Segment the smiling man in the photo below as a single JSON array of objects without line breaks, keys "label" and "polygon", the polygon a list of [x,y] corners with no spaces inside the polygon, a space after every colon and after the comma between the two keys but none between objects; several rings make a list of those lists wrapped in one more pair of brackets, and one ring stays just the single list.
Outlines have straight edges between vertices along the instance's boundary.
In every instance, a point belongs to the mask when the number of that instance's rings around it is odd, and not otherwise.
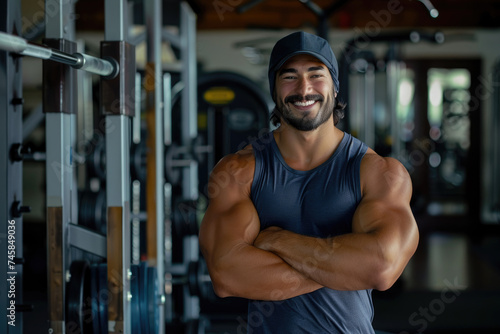
[{"label": "smiling man", "polygon": [[336,127],[346,105],[335,100],[339,89],[337,60],[327,41],[317,36],[298,31],[278,41],[272,51],[269,68],[270,89],[276,106],[270,118],[279,127],[240,151],[225,157],[214,168],[208,185],[210,201],[200,229],[200,244],[216,292],[220,297],[236,296],[250,299],[247,333],[373,333],[372,322],[374,313],[371,296],[372,289],[386,290],[396,281],[416,249],[418,241],[418,230],[409,205],[412,189],[408,173],[397,160],[381,157],[363,143]]}]

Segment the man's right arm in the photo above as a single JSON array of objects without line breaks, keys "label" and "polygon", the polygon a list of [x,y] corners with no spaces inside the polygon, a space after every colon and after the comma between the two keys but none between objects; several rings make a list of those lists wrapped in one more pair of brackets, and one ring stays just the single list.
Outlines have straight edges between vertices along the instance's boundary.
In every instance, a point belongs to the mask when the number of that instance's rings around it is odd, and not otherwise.
[{"label": "man's right arm", "polygon": [[294,269],[275,254],[254,247],[253,243],[260,231],[260,221],[256,210],[250,198],[250,191],[254,173],[255,163],[251,146],[237,153],[226,157],[219,162],[212,172],[207,188],[210,198],[210,202],[201,225],[199,239],[200,247],[206,261],[216,294],[222,297],[234,296],[257,300],[282,300],[313,291],[322,286],[306,277]]}]

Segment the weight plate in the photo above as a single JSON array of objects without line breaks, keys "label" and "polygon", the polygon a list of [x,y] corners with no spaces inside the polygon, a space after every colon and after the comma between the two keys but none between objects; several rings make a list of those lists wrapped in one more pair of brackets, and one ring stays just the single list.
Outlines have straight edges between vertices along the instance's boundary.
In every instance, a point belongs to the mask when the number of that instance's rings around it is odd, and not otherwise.
[{"label": "weight plate", "polygon": [[148,272],[147,276],[148,284],[148,311],[149,317],[148,319],[150,334],[157,334],[159,330],[160,317],[158,303],[159,299],[158,288],[158,284],[157,267],[147,267]]},{"label": "weight plate", "polygon": [[199,296],[200,290],[199,290],[198,269],[198,261],[190,261],[188,265],[187,272],[188,277],[187,278],[189,291],[192,296]]},{"label": "weight plate", "polygon": [[172,212],[172,221],[174,230],[177,237],[181,239],[186,236],[191,235],[197,235],[199,230],[198,223],[198,201],[192,200],[180,200],[175,203]]},{"label": "weight plate", "polygon": [[165,148],[165,162],[164,164],[166,181],[174,185],[178,185],[180,181],[181,175],[181,168],[174,166],[174,160],[179,159],[180,153],[181,148],[180,148],[174,143],[173,143]]},{"label": "weight plate", "polygon": [[99,270],[97,264],[93,264],[90,268],[91,286],[91,294],[92,316],[92,323],[93,333],[96,334],[100,333],[100,321],[99,316],[100,318],[99,301]]},{"label": "weight plate", "polygon": [[86,149],[89,153],[88,157],[89,163],[88,165],[90,169],[90,174],[99,178],[99,179],[104,181],[106,178],[106,171],[105,144],[104,140],[98,140],[97,143],[93,141],[88,143],[89,147]]},{"label": "weight plate", "polygon": [[142,181],[146,180],[146,145],[144,141],[141,141],[140,143],[132,145],[130,158],[131,168],[132,179]]},{"label": "weight plate", "polygon": [[106,197],[105,192],[94,192],[87,190],[80,193],[78,219],[80,224],[91,229],[98,232],[103,235],[106,235],[106,218],[107,212]]},{"label": "weight plate", "polygon": [[99,324],[100,332],[96,333],[104,334],[108,334],[108,316],[109,294],[107,276],[107,264],[103,263],[98,265],[98,272],[99,278],[98,283],[99,291],[98,289],[99,303]]},{"label": "weight plate", "polygon": [[216,301],[216,296],[214,291],[212,282],[208,272],[208,268],[207,267],[206,262],[202,256],[198,261],[197,272],[197,277],[199,294],[200,298],[210,301]]},{"label": "weight plate", "polygon": [[131,274],[132,274],[130,282],[130,292],[132,296],[130,305],[131,309],[131,321],[132,333],[137,334],[142,334],[142,333],[146,334],[146,332],[141,331],[143,321],[145,320],[141,319],[140,304],[140,283],[141,285],[140,278],[140,269],[138,265],[130,265]]},{"label": "weight plate", "polygon": [[149,313],[148,304],[148,288],[147,290],[148,278],[147,263],[144,261],[139,264],[139,295],[140,315],[143,334],[146,334],[150,332],[149,327],[149,323],[148,318],[149,320],[148,311]]},{"label": "weight plate", "polygon": [[67,332],[77,332],[83,334],[92,333],[92,315],[91,294],[91,281],[89,265],[87,261],[73,261],[70,266],[70,272],[71,278],[66,287],[66,326]]}]

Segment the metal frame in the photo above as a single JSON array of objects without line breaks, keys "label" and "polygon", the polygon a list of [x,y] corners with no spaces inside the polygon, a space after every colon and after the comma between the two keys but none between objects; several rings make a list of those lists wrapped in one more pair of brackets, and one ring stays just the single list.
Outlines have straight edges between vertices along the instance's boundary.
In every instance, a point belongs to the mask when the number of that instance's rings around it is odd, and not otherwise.
[{"label": "metal frame", "polygon": [[161,52],[162,40],[161,30],[162,24],[162,2],[159,0],[145,2],[147,37],[148,52],[147,57],[149,62],[154,64],[154,91],[155,145],[155,187],[156,207],[155,217],[156,229],[156,256],[155,263],[157,268],[158,278],[158,292],[161,299],[157,301],[159,312],[159,333],[165,332],[165,312],[164,308],[165,298],[165,251],[164,247],[165,243],[165,208],[163,204],[165,179],[164,176],[164,136],[163,129],[164,125],[162,104],[163,100],[163,89]]},{"label": "metal frame", "polygon": [[[23,220],[21,215],[13,211],[23,199],[22,179],[23,161],[13,161],[9,155],[12,145],[22,143],[22,63],[20,58],[6,52],[0,51],[0,123],[3,128],[0,143],[0,155],[4,163],[0,164],[0,265],[3,273],[0,280],[0,313],[2,320],[0,327],[0,333],[12,334],[23,333],[23,316],[20,310],[14,310],[15,326],[9,325],[11,320],[8,316],[12,312],[7,308],[11,307],[11,301],[15,301],[15,307],[19,308],[23,301],[23,290],[22,286],[23,270],[21,263],[23,256]],[[0,30],[9,33],[21,32],[21,9],[20,2],[15,0],[0,1]],[[9,224],[11,220],[15,221],[15,266],[10,268],[8,248]],[[11,285],[7,279],[15,275],[15,297],[9,293]],[[16,272],[8,276],[8,272]]]},{"label": "metal frame", "polygon": [[[181,121],[181,135],[182,145],[189,146],[197,136],[197,87],[196,54],[196,16],[187,2],[182,2],[180,8],[181,14],[180,25],[181,23],[180,36],[181,48],[180,50],[182,66],[181,79],[184,84],[181,103],[182,112]],[[193,160],[182,172],[182,194],[184,199],[190,199],[194,200],[198,199],[198,163]],[[199,297],[190,295],[189,286],[184,286],[184,320],[187,321],[199,318],[200,311],[199,306]],[[191,261],[195,261],[199,259],[199,253],[198,236],[186,236],[183,241],[183,262],[187,265]]]},{"label": "metal frame", "polygon": [[105,0],[105,41],[101,43],[101,55],[106,56],[114,55],[119,64],[120,71],[117,77],[112,80],[101,78],[101,109],[106,117],[106,175],[107,181],[106,188],[108,212],[107,227],[108,288],[111,295],[110,302],[108,306],[108,317],[109,333],[131,333],[131,312],[130,301],[133,297],[130,292],[131,262],[130,246],[131,244],[130,167],[131,119],[134,115],[135,103],[127,103],[127,96],[133,93],[135,85],[135,52],[134,47],[127,43],[127,23],[128,17],[127,12],[128,6],[126,0]]},{"label": "metal frame", "polygon": [[[76,137],[75,131],[76,127],[76,78],[74,70],[65,65],[55,64],[51,61],[44,60],[44,109],[46,125],[46,195],[47,205],[48,283],[49,305],[49,325],[53,333],[66,333],[65,316],[65,285],[71,260],[67,232],[69,221],[76,222],[77,212],[75,199],[77,186],[76,176],[73,172],[73,163],[72,154]],[[74,10],[73,3],[57,2],[53,4],[46,3],[46,12],[52,14],[46,16],[46,43],[54,46],[63,53],[73,53],[76,49],[76,44],[70,41],[74,36],[74,22],[68,20],[66,14]],[[59,88],[54,96],[53,88],[55,84]]]}]

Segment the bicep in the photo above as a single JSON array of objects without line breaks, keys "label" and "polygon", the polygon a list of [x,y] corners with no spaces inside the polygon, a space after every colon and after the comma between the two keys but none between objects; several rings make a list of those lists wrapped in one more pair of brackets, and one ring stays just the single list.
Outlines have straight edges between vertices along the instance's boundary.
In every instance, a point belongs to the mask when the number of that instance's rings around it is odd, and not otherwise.
[{"label": "bicep", "polygon": [[252,176],[251,165],[242,165],[241,158],[233,159],[229,158],[224,160],[216,166],[209,181],[209,189],[217,189],[211,192],[209,205],[205,213],[200,229],[200,245],[205,255],[212,256],[219,256],[227,253],[233,248],[243,244],[252,244],[259,232],[260,228],[260,222],[254,206],[249,196]]},{"label": "bicep", "polygon": [[221,210],[219,203],[211,203],[208,208],[203,219],[200,229],[200,245],[207,253],[213,253],[213,256],[219,256],[216,254],[227,254],[232,248],[242,244],[252,244],[259,232],[260,226],[257,213],[250,200],[241,200],[228,206],[226,202]]},{"label": "bicep", "polygon": [[418,240],[417,226],[410,207],[410,202],[412,190],[411,180],[405,168],[395,159],[380,158],[373,163],[365,165],[363,197],[355,212],[353,219],[353,233],[369,233],[375,236],[380,245],[381,249],[385,249],[387,253],[395,255],[401,252],[411,254],[415,251]]}]

